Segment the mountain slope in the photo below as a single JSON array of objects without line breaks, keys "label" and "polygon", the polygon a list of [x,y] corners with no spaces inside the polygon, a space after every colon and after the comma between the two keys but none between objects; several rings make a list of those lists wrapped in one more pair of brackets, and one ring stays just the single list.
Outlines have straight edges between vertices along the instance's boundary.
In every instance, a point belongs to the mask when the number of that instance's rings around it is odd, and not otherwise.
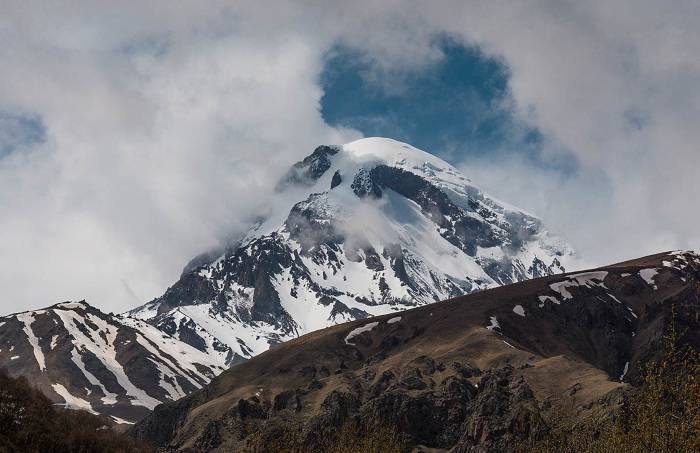
[{"label": "mountain slope", "polygon": [[700,278],[700,257],[690,252],[670,252],[584,272],[539,278],[393,314],[338,325],[291,340],[222,373],[204,389],[182,399],[156,408],[153,414],[130,429],[130,435],[174,451],[230,451],[253,442],[250,433],[292,429],[313,446],[314,439],[356,416],[395,426],[416,446],[452,451],[502,451],[512,448],[514,439],[541,435],[544,424],[542,413],[554,406],[582,415],[612,411],[621,404],[630,379],[638,374],[640,363],[661,353],[661,336],[669,324],[671,307],[675,307],[678,329],[700,312],[696,291]]},{"label": "mountain slope", "polygon": [[145,322],[130,318],[105,314],[84,302],[58,304],[43,310],[21,313],[0,318],[0,365],[14,376],[22,375],[54,401],[67,407],[83,409],[109,417],[117,423],[132,423],[142,418],[163,401],[175,400],[205,385],[224,368],[202,352],[167,335]]},{"label": "mountain slope", "polygon": [[270,216],[253,227],[238,245],[214,257],[201,256],[163,296],[129,313],[230,365],[254,356],[283,341],[336,323],[389,313],[517,281],[562,272],[574,254],[560,237],[546,229],[538,218],[485,195],[454,168],[434,156],[400,142],[374,137],[337,147],[322,146],[292,168],[277,186],[279,208]]}]

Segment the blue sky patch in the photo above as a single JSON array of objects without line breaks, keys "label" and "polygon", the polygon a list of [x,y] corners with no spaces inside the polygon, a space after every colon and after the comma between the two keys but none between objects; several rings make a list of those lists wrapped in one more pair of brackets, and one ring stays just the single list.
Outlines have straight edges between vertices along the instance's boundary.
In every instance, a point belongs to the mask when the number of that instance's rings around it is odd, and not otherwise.
[{"label": "blue sky patch", "polygon": [[24,147],[43,142],[46,140],[46,129],[43,123],[38,117],[32,116],[18,116],[0,112],[0,159],[7,156]]},{"label": "blue sky patch", "polygon": [[504,61],[485,54],[476,46],[467,46],[447,35],[435,39],[434,46],[441,51],[443,58],[426,67],[394,72],[377,72],[377,65],[360,50],[341,46],[334,47],[327,55],[320,82],[325,94],[321,100],[322,115],[327,124],[351,127],[360,131],[366,136],[384,136],[406,142],[437,155],[456,164],[470,157],[500,158],[513,153],[520,154],[535,164],[568,172],[576,172],[576,162],[573,156],[545,162],[540,159],[544,138],[540,131],[515,119],[513,113],[514,102],[508,86],[510,71]]}]

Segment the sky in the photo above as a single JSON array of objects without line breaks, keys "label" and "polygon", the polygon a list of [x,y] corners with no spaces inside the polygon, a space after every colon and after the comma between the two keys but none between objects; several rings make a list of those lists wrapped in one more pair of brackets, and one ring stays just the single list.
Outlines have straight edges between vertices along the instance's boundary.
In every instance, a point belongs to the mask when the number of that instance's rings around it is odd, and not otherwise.
[{"label": "sky", "polygon": [[262,211],[273,208],[267,197],[280,174],[321,144],[341,144],[366,136],[384,136],[404,141],[446,159],[486,192],[541,217],[547,225],[563,233],[582,258],[582,266],[597,266],[667,250],[700,248],[700,210],[694,205],[700,186],[700,4],[694,1],[535,1],[471,0],[424,2],[404,0],[336,2],[305,1],[239,2],[210,0],[60,1],[4,0],[0,13],[0,314],[40,308],[62,301],[83,299],[108,312],[122,312],[161,295],[192,257],[233,239]]}]

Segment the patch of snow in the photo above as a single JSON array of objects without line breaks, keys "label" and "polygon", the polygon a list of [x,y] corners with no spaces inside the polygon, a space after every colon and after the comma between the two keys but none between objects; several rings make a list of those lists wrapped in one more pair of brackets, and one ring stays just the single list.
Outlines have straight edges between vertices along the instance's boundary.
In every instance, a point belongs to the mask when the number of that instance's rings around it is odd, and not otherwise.
[{"label": "patch of snow", "polygon": [[132,425],[136,423],[117,417],[113,415],[110,415],[110,416],[114,421],[115,423],[120,424],[128,424]]},{"label": "patch of snow", "polygon": [[555,304],[560,305],[560,303],[555,297],[551,296],[539,296],[538,298],[540,301],[539,307],[542,308],[543,308],[546,301],[549,300]]},{"label": "patch of snow", "polygon": [[652,286],[654,290],[657,290],[658,288],[654,281],[654,277],[658,274],[658,270],[654,268],[650,268],[648,269],[643,269],[639,271],[639,275],[643,278],[646,283]]},{"label": "patch of snow", "polygon": [[13,356],[12,355],[11,360],[15,360],[19,358],[20,357],[18,354],[17,356]]},{"label": "patch of snow", "polygon": [[638,317],[630,307],[626,307],[630,313],[631,313],[633,317],[634,315],[634,318],[638,318]]},{"label": "patch of snow", "polygon": [[513,308],[513,312],[514,312],[519,315],[524,317],[526,316],[524,310],[524,309],[521,305],[517,305]]},{"label": "patch of snow", "polygon": [[6,324],[6,323],[7,322],[4,321],[0,322],[0,327]]},{"label": "patch of snow", "polygon": [[45,360],[44,354],[39,345],[38,340],[31,328],[31,324],[35,321],[34,314],[29,312],[16,315],[17,320],[25,324],[24,325],[23,330],[27,336],[27,338],[33,349],[36,360],[39,365],[41,371],[46,371]]},{"label": "patch of snow", "polygon": [[56,345],[58,337],[58,335],[53,335],[52,338],[50,345],[50,349],[54,349]]},{"label": "patch of snow", "polygon": [[496,328],[500,328],[500,324],[499,324],[496,316],[492,316],[491,318],[490,316],[490,325],[486,327],[488,330],[492,330]]},{"label": "patch of snow", "polygon": [[628,277],[632,274],[627,273],[623,273],[622,272],[621,277]]},{"label": "patch of snow", "polygon": [[65,302],[67,303],[61,303],[57,305],[58,307],[70,310],[78,308],[85,308],[85,305],[81,303],[69,302]]},{"label": "patch of snow", "polygon": [[[596,271],[592,272],[587,272],[571,275],[567,277],[567,280],[550,284],[550,288],[561,295],[564,300],[572,299],[573,297],[567,289],[571,287],[585,286],[590,288],[596,286],[607,289],[603,283],[608,273],[607,271]],[[543,301],[540,296],[540,300]]]},{"label": "patch of snow", "polygon": [[103,404],[108,405],[113,405],[117,403],[117,394],[108,391],[104,385],[91,373],[87,370],[81,356],[75,346],[71,349],[72,361],[76,364],[88,381],[93,385],[100,387],[103,393],[104,397],[101,398]]},{"label": "patch of snow", "polygon": [[387,321],[387,324],[392,324],[398,322],[402,319],[401,316],[397,316],[392,318]]},{"label": "patch of snow", "polygon": [[550,288],[554,291],[560,294],[565,300],[574,298],[573,297],[566,288],[572,286],[578,286],[577,283],[572,282],[568,281],[559,282],[550,284]]},{"label": "patch of snow", "polygon": [[372,322],[360,327],[353,330],[347,335],[345,339],[345,343],[349,345],[355,345],[354,343],[350,343],[349,340],[362,333],[370,331],[379,325],[379,322]]},{"label": "patch of snow", "polygon": [[52,384],[54,391],[62,397],[65,401],[64,405],[68,408],[75,409],[81,409],[86,410],[94,414],[98,414],[92,408],[91,404],[87,401],[81,398],[75,396],[70,393],[63,385],[59,384]]},{"label": "patch of snow", "polygon": [[577,281],[579,285],[589,286],[599,286],[607,289],[603,283],[608,274],[608,271],[594,271],[592,272],[588,272],[571,275],[567,278],[572,279]]},{"label": "patch of snow", "polygon": [[502,340],[504,343],[514,349],[516,349],[516,348],[506,341],[504,340]]},{"label": "patch of snow", "polygon": [[206,268],[202,268],[198,274],[198,275],[207,279],[211,279],[213,270],[212,269],[211,267],[204,267]]},{"label": "patch of snow", "polygon": [[606,294],[616,302],[620,304],[621,304],[621,303],[616,297],[609,293]]},{"label": "patch of snow", "polygon": [[624,378],[628,371],[629,366],[629,362],[626,362],[624,367],[623,372],[619,378],[620,382],[622,382]]}]

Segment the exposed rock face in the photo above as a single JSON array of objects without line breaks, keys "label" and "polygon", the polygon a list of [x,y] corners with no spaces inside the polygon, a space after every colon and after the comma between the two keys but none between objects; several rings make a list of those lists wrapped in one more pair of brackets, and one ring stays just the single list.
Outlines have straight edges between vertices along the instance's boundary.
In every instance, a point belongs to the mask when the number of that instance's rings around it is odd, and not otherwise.
[{"label": "exposed rock face", "polygon": [[277,191],[282,191],[290,187],[300,185],[313,187],[320,177],[332,166],[331,157],[340,151],[340,147],[328,146],[318,146],[311,155],[307,156],[304,160],[295,164],[280,182],[277,187]]},{"label": "exposed rock face", "polygon": [[[628,383],[639,371],[639,362],[660,354],[660,339],[668,325],[672,307],[676,307],[676,327],[682,329],[700,310],[694,288],[700,281],[700,256],[687,252],[672,252],[594,270],[527,281],[397,313],[327,328],[288,342],[222,373],[204,389],[176,402],[165,404],[130,430],[130,435],[173,451],[229,451],[246,445],[249,434],[265,427],[285,427],[296,431],[312,445],[314,436],[330,433],[348,420],[366,420],[394,427],[406,436],[414,448],[435,451],[510,451],[516,440],[538,439],[547,434],[544,412],[558,408],[585,414],[616,410],[623,402]],[[696,341],[700,335],[689,335],[690,341]]]},{"label": "exposed rock face", "polygon": [[525,279],[562,272],[565,264],[573,258],[573,252],[560,238],[545,228],[539,219],[486,196],[455,169],[432,155],[395,141],[375,138],[340,146],[322,146],[292,168],[277,186],[280,198],[288,201],[288,208],[255,226],[238,245],[217,254],[205,254],[189,264],[181,279],[162,296],[131,313],[218,359],[226,365],[235,364],[285,340],[345,321],[389,313]]},{"label": "exposed rock face", "polygon": [[0,367],[4,368],[12,375],[21,375],[57,403],[74,408],[80,408],[109,417],[117,423],[133,423],[147,415],[157,405],[165,401],[172,401],[202,387],[223,370],[222,366],[200,351],[167,335],[145,322],[130,318],[105,314],[84,302],[58,304],[46,309],[12,315],[0,318]]},{"label": "exposed rock face", "polygon": [[460,431],[461,435],[449,446],[456,445],[455,452],[465,452],[477,450],[486,450],[505,451],[509,450],[515,439],[526,439],[544,434],[545,424],[541,416],[538,403],[533,392],[522,377],[514,373],[513,367],[507,366],[497,369],[491,369],[481,378],[479,395],[468,407],[466,411],[469,415],[463,424]]}]

